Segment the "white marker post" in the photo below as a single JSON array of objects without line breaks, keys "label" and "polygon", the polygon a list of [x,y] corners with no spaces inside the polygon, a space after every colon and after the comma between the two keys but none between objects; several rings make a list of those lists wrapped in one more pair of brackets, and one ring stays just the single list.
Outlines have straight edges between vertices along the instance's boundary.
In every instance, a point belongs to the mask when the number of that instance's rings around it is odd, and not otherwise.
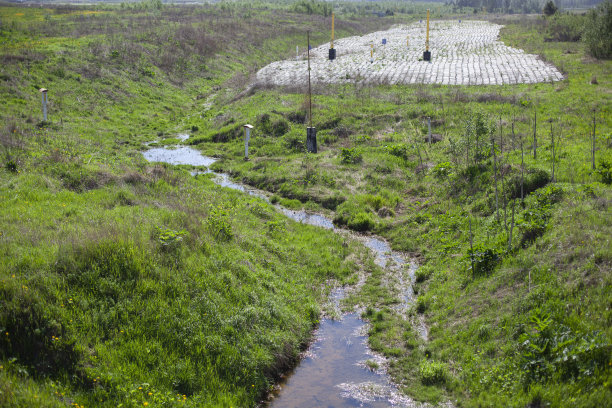
[{"label": "white marker post", "polygon": [[299,58],[299,46],[296,45],[296,60],[300,59]]},{"label": "white marker post", "polygon": [[250,133],[252,128],[253,130],[253,126],[249,124],[247,124],[243,126],[245,130],[245,156],[244,161],[249,160],[248,155],[248,146],[250,138]]},{"label": "white marker post", "polygon": [[47,119],[47,92],[48,90],[44,88],[41,88],[39,91],[41,92],[42,98],[43,119],[46,123]]}]

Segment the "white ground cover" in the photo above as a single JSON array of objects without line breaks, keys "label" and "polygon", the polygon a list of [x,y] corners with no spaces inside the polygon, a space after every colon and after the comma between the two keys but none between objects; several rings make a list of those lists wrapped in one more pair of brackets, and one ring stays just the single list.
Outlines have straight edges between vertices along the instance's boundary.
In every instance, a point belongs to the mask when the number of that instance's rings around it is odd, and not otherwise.
[{"label": "white ground cover", "polygon": [[[563,80],[563,76],[552,64],[542,61],[539,57],[505,45],[497,39],[502,26],[483,21],[455,21],[430,21],[430,50],[432,54],[431,62],[422,61],[425,44],[425,21],[365,35],[345,38],[333,42],[338,56],[333,62],[328,59],[329,42],[310,50],[312,84],[346,83],[403,84],[491,85],[546,82]],[[308,80],[306,54],[302,53],[299,57],[270,64],[257,72],[257,82],[262,85],[289,86],[304,86]],[[371,57],[371,48],[374,44],[373,63]],[[386,45],[381,44],[386,38]]]}]

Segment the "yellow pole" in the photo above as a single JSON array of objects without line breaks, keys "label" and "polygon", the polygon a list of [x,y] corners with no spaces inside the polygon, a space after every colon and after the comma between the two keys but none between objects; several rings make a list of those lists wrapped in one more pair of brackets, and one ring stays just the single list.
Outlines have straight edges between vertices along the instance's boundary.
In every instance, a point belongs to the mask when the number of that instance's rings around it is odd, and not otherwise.
[{"label": "yellow pole", "polygon": [[427,19],[426,36],[426,51],[429,51],[429,23],[430,13],[430,9],[427,9]]},{"label": "yellow pole", "polygon": [[407,36],[407,41],[406,42],[408,48],[409,46],[409,36]]},{"label": "yellow pole", "polygon": [[334,13],[332,13],[332,28],[331,45],[332,50],[334,47],[333,42],[334,44]]}]

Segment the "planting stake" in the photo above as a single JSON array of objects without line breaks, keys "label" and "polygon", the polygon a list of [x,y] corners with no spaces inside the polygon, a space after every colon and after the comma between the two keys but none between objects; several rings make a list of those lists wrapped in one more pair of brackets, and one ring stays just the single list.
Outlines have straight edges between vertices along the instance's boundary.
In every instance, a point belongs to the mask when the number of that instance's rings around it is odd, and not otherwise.
[{"label": "planting stake", "polygon": [[252,128],[253,130],[253,126],[249,124],[246,124],[243,126],[245,130],[245,160],[248,160],[248,148],[250,137],[250,133]]},{"label": "planting stake", "polygon": [[430,13],[430,9],[427,9],[427,15],[426,36],[426,40],[425,45],[426,49],[424,53],[423,54],[423,60],[426,61],[431,61],[431,53],[429,50],[429,27]]},{"label": "planting stake", "polygon": [[42,105],[43,115],[43,119],[46,123],[47,119],[47,92],[48,90],[44,88],[41,88],[39,91],[41,92],[42,98]]}]

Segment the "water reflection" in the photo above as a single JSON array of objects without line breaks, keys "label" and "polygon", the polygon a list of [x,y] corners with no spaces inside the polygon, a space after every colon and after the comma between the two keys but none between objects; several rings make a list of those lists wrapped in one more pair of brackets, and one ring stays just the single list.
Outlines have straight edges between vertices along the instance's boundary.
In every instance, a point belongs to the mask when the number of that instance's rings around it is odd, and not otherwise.
[{"label": "water reflection", "polygon": [[[315,340],[298,366],[277,389],[264,405],[268,407],[280,408],[343,407],[415,407],[421,405],[400,394],[395,386],[391,384],[385,370],[377,368],[385,359],[372,353],[367,346],[366,325],[355,312],[342,315],[339,320],[322,319],[315,335]],[[374,253],[376,265],[390,270],[398,279],[404,293],[401,308],[405,309],[414,302],[412,290],[415,268],[407,262],[401,254],[392,251],[388,243],[377,237],[356,235]],[[198,150],[188,147],[156,148],[143,153],[145,159],[173,164],[186,164],[206,167],[205,170],[191,171],[192,175],[211,173],[209,167],[216,159],[204,156]],[[302,210],[292,210],[276,205],[283,214],[295,221],[336,231],[333,221],[319,214],[308,213]],[[269,201],[265,192],[232,181],[227,174],[219,173],[212,180],[220,186],[238,190]],[[332,295],[332,300],[337,304],[344,295],[343,290],[335,290]]]}]

